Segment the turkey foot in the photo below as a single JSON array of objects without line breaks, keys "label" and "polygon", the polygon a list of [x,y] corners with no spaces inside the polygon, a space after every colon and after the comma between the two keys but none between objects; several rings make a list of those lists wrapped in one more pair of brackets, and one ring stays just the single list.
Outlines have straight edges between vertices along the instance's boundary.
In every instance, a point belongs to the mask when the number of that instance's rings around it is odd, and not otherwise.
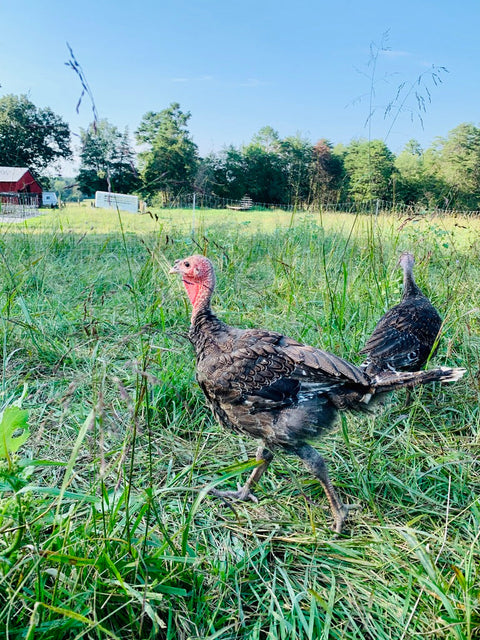
[{"label": "turkey foot", "polygon": [[361,504],[352,504],[350,505],[342,503],[338,510],[332,507],[334,518],[334,525],[333,529],[336,534],[341,534],[344,524],[348,517],[350,511],[357,510],[361,508]]},{"label": "turkey foot", "polygon": [[219,490],[213,489],[209,491],[209,494],[215,497],[224,498],[230,499],[236,501],[251,501],[258,504],[258,498],[251,492],[250,487],[248,481],[242,488],[241,484],[237,484],[237,491],[231,490]]},{"label": "turkey foot", "polygon": [[256,459],[259,463],[252,472],[246,483],[242,487],[241,483],[237,485],[237,491],[231,490],[226,490],[222,491],[215,489],[210,490],[209,493],[215,497],[224,498],[229,498],[235,501],[250,501],[258,504],[258,498],[252,493],[251,489],[259,480],[268,467],[273,458],[273,453],[262,444],[258,448],[256,454]]}]

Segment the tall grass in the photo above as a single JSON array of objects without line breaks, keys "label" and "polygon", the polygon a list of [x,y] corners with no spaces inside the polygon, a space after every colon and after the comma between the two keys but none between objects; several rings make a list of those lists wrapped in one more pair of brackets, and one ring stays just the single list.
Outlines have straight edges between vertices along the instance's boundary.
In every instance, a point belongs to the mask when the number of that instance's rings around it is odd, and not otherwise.
[{"label": "tall grass", "polygon": [[[193,237],[190,211],[159,211],[149,217],[111,213],[75,209],[0,228],[0,288],[2,335],[2,407],[20,398],[28,411],[31,435],[20,451],[0,464],[0,628],[8,639],[106,638],[231,639],[321,638],[362,639],[446,638],[473,639],[480,634],[478,408],[480,223],[475,220],[441,218],[414,220],[309,214],[197,212]],[[184,337],[190,314],[181,285],[167,273],[172,260],[204,249],[215,264],[219,281],[213,305],[224,321],[240,326],[266,326],[354,360],[380,315],[400,297],[401,277],[394,264],[401,249],[412,249],[417,257],[416,278],[445,317],[442,340],[434,364],[466,365],[470,374],[458,383],[396,394],[373,416],[342,415],[338,430],[317,443],[345,500],[363,504],[343,538],[333,539],[324,494],[296,460],[279,454],[258,488],[259,504],[238,504],[234,514],[205,493],[210,482],[233,486],[247,474],[256,443],[225,432],[214,422],[194,382],[194,357]]]}]

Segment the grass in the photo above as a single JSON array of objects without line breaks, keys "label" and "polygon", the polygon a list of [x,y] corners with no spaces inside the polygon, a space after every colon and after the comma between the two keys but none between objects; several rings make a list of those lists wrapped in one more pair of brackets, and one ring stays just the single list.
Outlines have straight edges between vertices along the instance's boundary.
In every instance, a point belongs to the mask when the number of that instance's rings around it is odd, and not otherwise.
[{"label": "grass", "polygon": [[[150,217],[72,207],[14,225],[0,225],[0,292],[2,339],[1,406],[19,403],[29,412],[30,436],[22,447],[0,462],[0,628],[8,640],[82,638],[161,639],[392,639],[431,638],[473,639],[480,636],[479,370],[480,320],[479,308],[480,220],[461,218],[400,219],[396,217],[208,211],[156,211]],[[328,460],[332,477],[345,501],[363,504],[341,539],[333,538],[324,494],[296,460],[279,454],[258,487],[259,504],[238,505],[237,516],[205,494],[207,484],[233,485],[247,474],[256,444],[223,431],[212,418],[194,381],[193,353],[184,338],[190,313],[180,283],[167,272],[173,260],[204,249],[215,263],[219,282],[213,305],[222,319],[237,326],[266,326],[359,362],[357,353],[382,313],[399,299],[402,281],[394,263],[400,250],[411,249],[417,255],[416,277],[445,317],[443,337],[433,364],[466,365],[469,374],[457,384],[418,389],[409,398],[397,392],[375,416],[342,415],[338,430],[316,443]]]}]

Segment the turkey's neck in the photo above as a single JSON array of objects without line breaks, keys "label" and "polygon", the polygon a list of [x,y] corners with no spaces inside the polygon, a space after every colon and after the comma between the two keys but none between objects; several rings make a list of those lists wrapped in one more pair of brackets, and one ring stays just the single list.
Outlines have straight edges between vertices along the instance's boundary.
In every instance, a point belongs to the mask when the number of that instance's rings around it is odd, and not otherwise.
[{"label": "turkey's neck", "polygon": [[406,298],[417,295],[422,295],[420,288],[416,284],[413,275],[413,267],[410,265],[406,265],[403,270],[403,298]]},{"label": "turkey's neck", "polygon": [[224,325],[213,313],[210,306],[210,301],[213,290],[204,287],[195,291],[188,292],[193,306],[191,318],[191,324],[189,332],[189,339],[193,345],[198,359],[205,350],[211,349],[215,341],[215,337],[218,332],[222,332]]},{"label": "turkey's neck", "polygon": [[224,331],[226,325],[217,318],[211,310],[210,303],[215,284],[214,276],[200,284],[196,284],[184,282],[189,297],[192,304],[191,326],[189,332],[189,338],[195,349],[198,359],[206,349],[211,349],[216,340],[215,336]]},{"label": "turkey's neck", "polygon": [[193,326],[197,317],[205,311],[210,312],[210,301],[212,296],[214,285],[214,279],[210,279],[201,283],[196,283],[185,280],[183,282],[192,306],[191,323]]}]

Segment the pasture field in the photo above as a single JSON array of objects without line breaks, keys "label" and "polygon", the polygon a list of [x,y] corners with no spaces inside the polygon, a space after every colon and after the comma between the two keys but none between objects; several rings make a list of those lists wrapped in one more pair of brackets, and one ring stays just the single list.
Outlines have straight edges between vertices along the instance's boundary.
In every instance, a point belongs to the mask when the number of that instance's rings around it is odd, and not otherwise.
[{"label": "pasture field", "polygon": [[[0,224],[1,407],[5,408],[0,437],[0,637],[9,640],[119,639],[220,640],[334,639],[345,640],[475,639],[480,637],[480,465],[479,461],[480,319],[480,220],[472,218],[409,218],[270,212],[156,210],[143,216],[71,206],[18,224]],[[324,492],[296,459],[278,454],[257,488],[259,503],[238,504],[235,513],[206,493],[210,486],[233,487],[249,473],[257,443],[223,431],[214,421],[194,380],[194,353],[185,337],[191,313],[180,281],[167,272],[174,259],[205,251],[215,264],[218,283],[212,306],[229,324],[271,328],[359,363],[358,353],[381,314],[400,299],[402,279],[395,262],[405,248],[417,255],[416,278],[445,318],[439,350],[429,365],[466,366],[468,373],[460,382],[395,393],[373,415],[342,414],[337,430],[315,444],[327,460],[333,481],[346,502],[361,502],[341,537],[334,538]],[[16,453],[5,416],[24,416],[12,406],[28,411],[29,434]]]}]

